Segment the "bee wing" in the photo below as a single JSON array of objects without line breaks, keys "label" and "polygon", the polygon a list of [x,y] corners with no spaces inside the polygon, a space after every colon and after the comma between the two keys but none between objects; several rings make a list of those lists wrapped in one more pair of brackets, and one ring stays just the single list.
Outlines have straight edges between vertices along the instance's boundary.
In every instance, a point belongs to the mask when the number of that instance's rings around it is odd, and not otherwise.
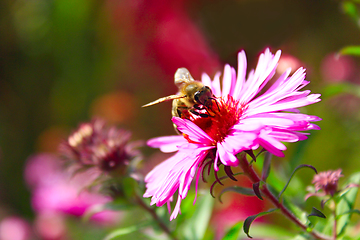
[{"label": "bee wing", "polygon": [[141,107],[146,107],[150,106],[163,102],[172,100],[177,99],[183,98],[187,96],[175,95],[171,95],[169,96],[163,97],[156,100],[147,104],[146,104]]},{"label": "bee wing", "polygon": [[178,68],[174,76],[174,82],[177,87],[180,87],[183,83],[195,81],[188,70],[189,69],[183,68]]}]

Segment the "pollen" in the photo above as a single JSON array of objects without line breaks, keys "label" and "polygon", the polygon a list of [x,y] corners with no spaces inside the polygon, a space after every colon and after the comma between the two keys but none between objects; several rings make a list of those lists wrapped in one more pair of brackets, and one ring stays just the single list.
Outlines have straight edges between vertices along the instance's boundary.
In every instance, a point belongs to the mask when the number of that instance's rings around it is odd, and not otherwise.
[{"label": "pollen", "polygon": [[222,142],[229,133],[230,129],[240,120],[244,111],[246,110],[247,106],[242,104],[235,100],[230,96],[226,98],[220,98],[216,99],[217,104],[213,104],[211,109],[209,110],[212,114],[207,117],[200,117],[196,118],[192,121],[211,137],[214,141],[214,145],[219,142]]}]

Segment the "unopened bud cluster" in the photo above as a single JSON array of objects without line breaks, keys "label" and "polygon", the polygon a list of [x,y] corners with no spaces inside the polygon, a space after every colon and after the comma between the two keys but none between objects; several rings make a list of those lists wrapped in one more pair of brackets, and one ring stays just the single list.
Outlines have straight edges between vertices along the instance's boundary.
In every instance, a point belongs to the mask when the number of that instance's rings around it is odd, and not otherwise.
[{"label": "unopened bud cluster", "polygon": [[129,143],[131,132],[112,126],[107,126],[104,120],[96,119],[88,123],[83,123],[68,137],[67,141],[62,144],[60,148],[61,153],[66,159],[74,161],[84,166],[90,167],[95,166],[106,172],[114,170],[129,164],[129,161],[140,153],[134,149],[133,144]]}]

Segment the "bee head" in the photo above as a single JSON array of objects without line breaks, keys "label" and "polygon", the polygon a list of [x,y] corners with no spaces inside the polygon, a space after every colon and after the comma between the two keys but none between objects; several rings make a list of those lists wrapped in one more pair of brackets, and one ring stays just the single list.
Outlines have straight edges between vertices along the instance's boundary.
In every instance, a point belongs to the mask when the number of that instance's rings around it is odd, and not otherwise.
[{"label": "bee head", "polygon": [[195,102],[204,105],[206,107],[208,107],[209,104],[211,104],[211,100],[215,98],[214,97],[211,90],[208,86],[203,86],[201,89],[194,94],[194,98]]}]

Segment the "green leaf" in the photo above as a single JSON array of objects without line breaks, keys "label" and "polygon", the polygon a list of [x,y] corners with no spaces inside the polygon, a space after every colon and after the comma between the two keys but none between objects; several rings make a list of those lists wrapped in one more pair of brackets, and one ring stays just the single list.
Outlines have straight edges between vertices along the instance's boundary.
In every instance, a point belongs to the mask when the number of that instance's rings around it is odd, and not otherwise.
[{"label": "green leaf", "polygon": [[353,3],[348,1],[344,1],[342,5],[342,8],[345,14],[346,14],[358,25],[359,15],[356,5]]},{"label": "green leaf", "polygon": [[185,239],[203,239],[210,220],[211,215],[214,202],[214,200],[211,195],[207,194],[206,194],[196,201],[196,209],[194,213],[191,218],[187,220],[184,224],[183,232]]},{"label": "green leaf", "polygon": [[313,207],[310,214],[309,213],[308,217],[313,216],[319,217],[322,218],[326,218],[326,216],[319,210],[314,207]]},{"label": "green leaf", "polygon": [[221,198],[224,193],[229,192],[229,191],[234,192],[245,195],[254,196],[255,194],[253,190],[254,189],[248,188],[237,186],[230,186],[232,187],[228,187],[222,190],[219,196],[219,201],[222,202]]},{"label": "green leaf", "polygon": [[348,211],[341,214],[337,215],[337,219],[344,215],[348,214],[352,215],[351,214],[355,213],[359,215],[360,215],[360,210],[356,209],[355,209]]},{"label": "green leaf", "polygon": [[328,98],[342,93],[346,93],[350,92],[351,88],[350,84],[346,83],[339,83],[335,84],[327,85],[323,90],[323,94],[322,94],[324,98]]},{"label": "green leaf", "polygon": [[281,196],[288,186],[292,178],[296,172],[298,170],[305,167],[313,169],[315,172],[316,174],[317,172],[316,168],[311,165],[304,164],[300,164],[302,165],[297,166],[292,173],[289,179],[284,187],[280,193],[279,192],[278,198],[280,199]]},{"label": "green leaf", "polygon": [[291,201],[289,201],[285,198],[283,198],[283,203],[285,207],[293,213],[296,217],[297,218],[303,223],[307,222],[307,213],[296,205]]},{"label": "green leaf", "polygon": [[256,182],[258,183],[255,183],[251,186],[253,186],[253,190],[256,196],[261,200],[263,200],[262,195],[261,197],[260,186],[260,182]]},{"label": "green leaf", "polygon": [[122,178],[122,186],[127,186],[123,188],[125,195],[127,198],[131,198],[135,195],[135,191],[138,187],[138,184],[135,179],[131,178],[132,177]]},{"label": "green leaf", "polygon": [[[264,224],[260,223],[253,225],[251,229],[252,231],[252,235],[258,239],[269,239],[267,238],[276,239],[292,239],[290,238],[294,236],[294,233],[276,225],[272,225],[268,223]],[[240,232],[242,227],[243,227],[243,223],[242,221],[235,224],[227,231],[222,239],[223,240],[233,240],[244,239],[245,236],[246,235]]]},{"label": "green leaf", "polygon": [[259,223],[260,224],[254,224],[251,229],[252,231],[252,235],[258,239],[288,239],[295,235],[294,234],[294,233],[288,231],[288,229],[285,229],[276,225],[267,224],[263,224]]},{"label": "green leaf", "polygon": [[149,222],[144,222],[137,225],[129,226],[130,227],[120,228],[115,230],[108,234],[104,239],[105,240],[112,240],[124,235],[126,235],[139,230],[144,227],[149,225]]},{"label": "green leaf", "polygon": [[347,46],[343,48],[339,51],[340,54],[345,55],[360,56],[360,46]]},{"label": "green leaf", "polygon": [[258,217],[266,215],[271,213],[277,210],[278,210],[278,208],[275,208],[271,209],[265,212],[262,212],[258,214],[250,216],[249,217],[245,219],[243,226],[243,230],[246,235],[250,238],[252,238],[249,234],[250,227],[253,221]]},{"label": "green leaf", "polygon": [[[340,216],[337,222],[337,231],[338,235],[339,235],[345,232],[345,229],[350,220],[351,214],[343,214],[350,211],[353,211],[356,198],[358,192],[358,188],[356,187],[352,187],[354,188],[351,188],[339,197],[339,200],[336,207],[336,214]],[[360,173],[355,173],[350,177],[348,182],[345,184],[343,188],[345,188],[348,184],[352,183],[359,184],[360,182]]]},{"label": "green leaf", "polygon": [[238,239],[240,234],[240,230],[241,230],[243,226],[243,222],[239,222],[235,224],[226,232],[226,233],[222,240],[236,240]]},{"label": "green leaf", "polygon": [[342,93],[347,93],[352,94],[356,96],[360,97],[360,88],[358,85],[347,82],[343,82],[343,83],[332,84],[325,87],[323,94],[324,98],[328,98]]},{"label": "green leaf", "polygon": [[[213,198],[215,198],[213,191],[216,184],[217,182],[218,184],[218,181],[214,181],[212,185],[210,187],[210,193]],[[227,176],[220,177],[219,179],[220,181],[226,179],[227,179],[230,177],[226,175]],[[241,172],[233,174],[233,176],[235,176],[243,174],[244,173]]]}]

